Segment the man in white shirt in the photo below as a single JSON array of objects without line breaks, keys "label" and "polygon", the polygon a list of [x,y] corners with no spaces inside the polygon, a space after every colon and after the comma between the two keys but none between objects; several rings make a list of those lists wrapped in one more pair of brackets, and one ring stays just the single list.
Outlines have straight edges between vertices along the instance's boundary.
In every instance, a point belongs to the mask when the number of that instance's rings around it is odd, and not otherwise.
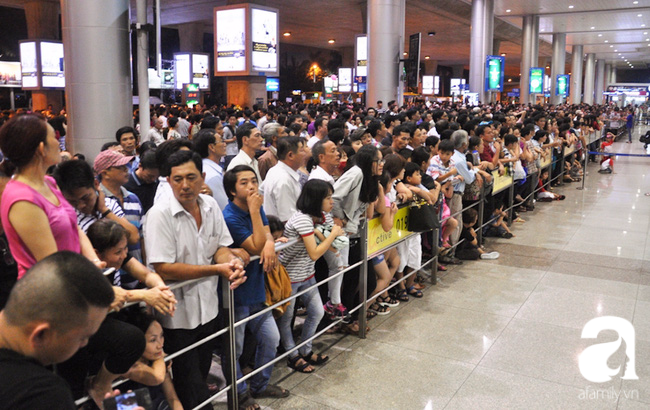
[{"label": "man in white shirt", "polygon": [[301,186],[299,182],[300,177],[297,171],[304,162],[306,153],[303,139],[299,137],[286,137],[278,140],[277,150],[279,162],[269,170],[264,181],[260,187],[260,192],[264,197],[264,208],[267,214],[277,216],[281,221],[286,222],[296,211],[296,203],[301,191]]},{"label": "man in white shirt", "polygon": [[177,128],[178,133],[182,136],[180,137],[186,138],[189,136],[189,132],[190,124],[188,120],[187,122],[187,114],[185,111],[181,111],[179,116],[179,120]]},{"label": "man in white shirt", "polygon": [[150,141],[154,142],[158,147],[161,143],[165,141],[163,135],[162,131],[163,127],[163,118],[159,117],[154,121],[154,127],[150,128],[148,134],[143,138],[143,142]]},{"label": "man in white shirt", "polygon": [[221,135],[213,129],[203,129],[198,132],[193,141],[193,150],[199,154],[202,159],[204,176],[205,182],[212,192],[212,196],[217,202],[222,212],[228,203],[228,198],[224,189],[223,182],[223,169],[219,164],[220,160],[225,156],[226,145]]},{"label": "man in white shirt", "polygon": [[230,162],[226,170],[230,170],[238,165],[248,165],[254,169],[259,181],[261,181],[258,162],[255,156],[256,151],[260,150],[262,146],[263,140],[260,130],[250,123],[244,123],[237,128],[236,136],[239,152]]},{"label": "man in white shirt", "polygon": [[322,116],[316,119],[314,124],[315,128],[315,135],[308,140],[307,144],[310,149],[317,143],[321,141],[327,137],[328,129],[327,131],[328,119]]},{"label": "man in white shirt", "polygon": [[[211,196],[199,195],[203,182],[201,157],[192,151],[179,151],[169,156],[168,163],[171,170],[168,180],[174,195],[167,201],[155,204],[148,213],[145,228],[147,260],[165,280],[178,281],[205,278],[200,281],[172,290],[178,302],[174,316],[157,316],[165,331],[167,353],[173,353],[218,331],[217,316],[219,309],[218,282],[220,276],[230,281],[230,288],[236,288],[245,281],[244,266],[249,260],[249,254],[242,249],[232,249],[228,247],[233,241],[217,203]],[[175,375],[174,384],[183,408],[193,408],[210,397],[206,381],[210,366],[214,343],[205,343],[188,354],[182,355],[174,360],[172,367]]]},{"label": "man in white shirt", "polygon": [[324,180],[334,185],[335,181],[333,177],[335,170],[339,167],[340,161],[340,154],[336,145],[331,141],[326,139],[317,143],[312,150],[312,154],[316,167],[312,169],[308,180],[317,179]]}]

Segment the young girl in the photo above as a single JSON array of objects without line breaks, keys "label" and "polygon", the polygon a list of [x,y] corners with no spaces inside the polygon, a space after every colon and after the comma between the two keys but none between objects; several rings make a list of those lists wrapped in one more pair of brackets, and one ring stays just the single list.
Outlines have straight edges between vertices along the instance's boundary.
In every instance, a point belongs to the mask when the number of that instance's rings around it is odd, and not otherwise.
[{"label": "young girl", "polygon": [[[324,214],[331,211],[333,206],[332,196],[333,188],[327,181],[313,179],[306,183],[296,203],[297,212],[286,222],[284,236],[289,239],[301,238],[296,244],[285,249],[280,254],[280,261],[286,269],[292,282],[292,293],[295,294],[314,285],[315,281],[315,261],[325,254],[332,245],[336,238],[344,234],[343,229],[337,225],[333,225],[330,234],[317,246],[314,234],[314,224],[323,222]],[[303,341],[313,336],[320,321],[324,314],[323,305],[318,291],[315,287],[300,297],[307,309],[307,317],[303,325],[301,337]],[[310,373],[314,371],[313,365],[320,365],[327,361],[329,357],[312,353],[312,342],[308,342],[297,351],[292,352],[288,359],[288,367],[303,373]],[[295,299],[293,299],[286,312],[279,321],[279,329],[283,346],[287,352],[297,346],[293,338],[291,325],[294,312]]]},{"label": "young girl", "polygon": [[148,389],[152,400],[152,409],[184,410],[177,395],[170,375],[171,361],[164,363],[165,354],[163,350],[164,344],[163,330],[160,324],[153,316],[141,312],[130,321],[144,333],[146,342],[145,351],[141,357],[123,376],[130,379],[123,391],[136,389],[144,387]]}]

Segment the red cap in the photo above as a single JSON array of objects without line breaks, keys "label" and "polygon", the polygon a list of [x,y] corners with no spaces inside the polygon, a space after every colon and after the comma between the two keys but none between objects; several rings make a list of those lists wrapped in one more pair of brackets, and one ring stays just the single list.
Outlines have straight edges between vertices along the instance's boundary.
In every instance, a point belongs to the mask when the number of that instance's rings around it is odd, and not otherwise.
[{"label": "red cap", "polygon": [[111,167],[115,167],[127,165],[130,162],[136,157],[132,156],[125,156],[119,152],[112,150],[108,149],[103,151],[95,158],[94,165],[94,171],[98,174],[107,169]]}]

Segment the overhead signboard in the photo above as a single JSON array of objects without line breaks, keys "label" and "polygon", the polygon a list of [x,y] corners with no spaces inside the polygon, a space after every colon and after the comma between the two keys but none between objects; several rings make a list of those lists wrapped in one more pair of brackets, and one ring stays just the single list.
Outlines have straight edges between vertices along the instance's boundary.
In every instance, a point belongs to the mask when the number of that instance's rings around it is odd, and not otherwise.
[{"label": "overhead signboard", "polygon": [[418,33],[410,35],[409,40],[409,49],[408,60],[406,69],[407,79],[407,87],[413,89],[417,89],[419,84],[420,53],[421,37],[421,33]]},{"label": "overhead signboard", "polygon": [[435,95],[439,95],[440,93],[440,77],[438,76],[434,76],[434,93]]},{"label": "overhead signboard", "polygon": [[544,77],[544,69],[539,67],[534,67],[530,69],[530,83],[529,94],[539,94],[543,93]]},{"label": "overhead signboard", "polygon": [[64,53],[63,44],[60,42],[40,41],[40,65],[42,76],[42,88],[65,88],[64,62]]},{"label": "overhead signboard", "polygon": [[22,88],[27,89],[35,89],[39,88],[39,84],[37,60],[37,43],[34,41],[20,42],[21,78],[22,76]]},{"label": "overhead signboard", "polygon": [[368,39],[366,35],[357,35],[355,45],[356,77],[367,77],[368,73],[368,67],[367,63],[368,53]]},{"label": "overhead signboard", "polygon": [[215,73],[247,72],[246,60],[247,56],[246,41],[246,16],[247,8],[241,7],[240,8],[216,10],[215,15],[215,52],[216,64]]},{"label": "overhead signboard", "polygon": [[434,76],[431,76],[426,75],[422,76],[422,94],[425,95],[430,95],[434,94]]},{"label": "overhead signboard", "polygon": [[190,73],[191,71],[190,62],[191,58],[189,53],[174,53],[175,85],[175,89],[183,89],[183,84],[187,84],[192,82]]},{"label": "overhead signboard", "polygon": [[501,56],[487,56],[486,61],[486,67],[485,71],[486,75],[485,82],[485,91],[489,91],[500,92],[503,90],[504,68],[505,64],[505,57]]},{"label": "overhead signboard", "polygon": [[22,83],[21,65],[20,62],[0,62],[0,87],[21,87]]},{"label": "overhead signboard", "polygon": [[556,80],[556,96],[565,96],[569,95],[569,84],[570,76],[566,74],[560,74],[562,75],[557,75]]},{"label": "overhead signboard", "polygon": [[191,83],[198,84],[201,90],[209,90],[210,88],[209,54],[191,53],[191,60],[192,64],[191,66],[192,76]]},{"label": "overhead signboard", "polygon": [[267,77],[266,82],[266,88],[267,92],[278,92],[280,88],[280,83],[279,78],[277,78]]},{"label": "overhead signboard", "polygon": [[278,55],[277,51],[278,37],[278,12],[273,10],[268,10],[255,7],[251,7],[251,13],[252,31],[251,35],[252,43],[252,70],[260,72],[270,72],[275,73],[278,69]]},{"label": "overhead signboard", "polygon": [[174,89],[174,70],[161,70],[161,76],[158,76],[158,71],[154,68],[148,68],[148,81],[150,89]]},{"label": "overhead signboard", "polygon": [[339,68],[338,73],[338,92],[352,92],[353,81],[352,80],[352,68]]},{"label": "overhead signboard", "polygon": [[452,78],[451,80],[450,78],[450,83],[451,95],[457,95],[462,93],[462,92],[465,88],[466,81],[463,77],[463,79],[459,78]]}]

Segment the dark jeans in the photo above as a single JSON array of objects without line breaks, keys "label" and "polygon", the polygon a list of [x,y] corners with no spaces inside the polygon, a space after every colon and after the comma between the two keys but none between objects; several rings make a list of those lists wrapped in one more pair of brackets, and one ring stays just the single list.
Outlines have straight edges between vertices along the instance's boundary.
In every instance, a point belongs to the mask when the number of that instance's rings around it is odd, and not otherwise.
[{"label": "dark jeans", "polygon": [[[172,366],[174,386],[180,401],[185,409],[192,409],[210,397],[209,391],[206,382],[212,359],[212,352],[215,348],[216,341],[214,339],[174,359]],[[194,329],[164,329],[165,339],[165,351],[169,354],[176,352],[218,331],[218,318],[211,321]],[[204,408],[212,408],[211,404],[207,404]]]},{"label": "dark jeans", "polygon": [[[345,273],[343,278],[341,292],[341,302],[349,311],[361,303],[359,292],[359,279],[361,270],[360,266]],[[361,260],[361,246],[359,238],[350,238],[350,249],[348,265],[353,265]],[[368,263],[367,276],[367,293],[366,297],[369,297],[376,288],[376,275],[372,267],[372,263]],[[351,315],[353,320],[357,320],[359,309]]]}]

